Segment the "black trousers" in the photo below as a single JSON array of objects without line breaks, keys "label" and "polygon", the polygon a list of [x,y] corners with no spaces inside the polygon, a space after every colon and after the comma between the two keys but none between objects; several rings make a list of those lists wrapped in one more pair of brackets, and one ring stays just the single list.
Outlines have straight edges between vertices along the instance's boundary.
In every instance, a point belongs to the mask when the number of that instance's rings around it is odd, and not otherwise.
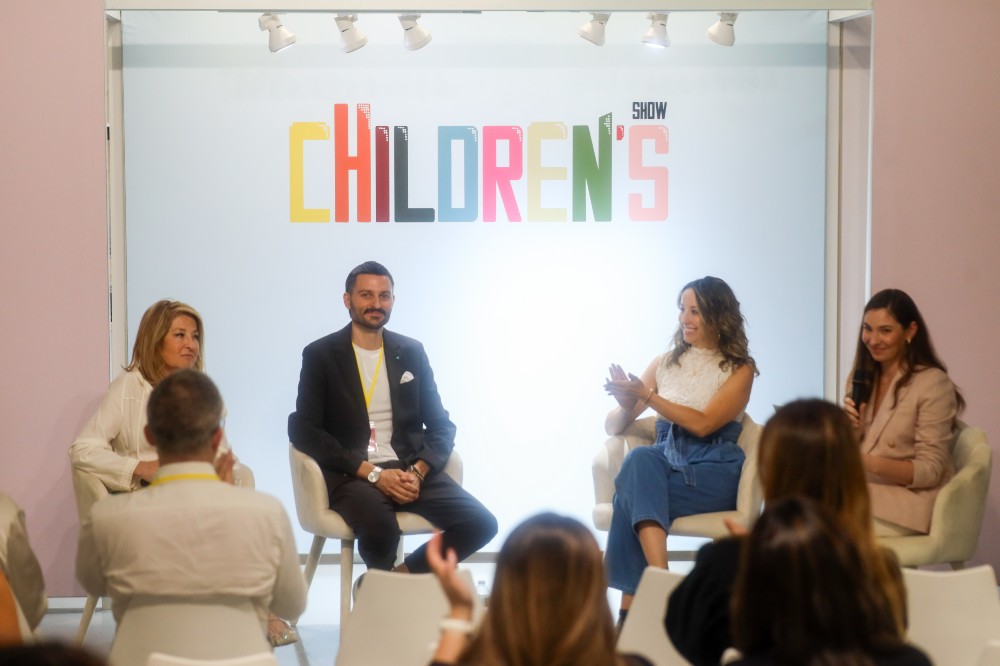
[{"label": "black trousers", "polygon": [[[408,504],[398,504],[366,480],[340,474],[336,479],[327,479],[331,509],[338,512],[355,532],[361,557],[369,569],[392,570],[401,534],[395,515],[397,511],[410,512],[421,516],[443,532],[443,544],[445,548],[454,548],[459,560],[463,560],[481,548],[495,536],[498,530],[497,519],[481,503],[446,474],[439,472],[430,476],[422,483],[418,499]],[[423,545],[403,560],[412,573],[429,573],[425,549]]]}]

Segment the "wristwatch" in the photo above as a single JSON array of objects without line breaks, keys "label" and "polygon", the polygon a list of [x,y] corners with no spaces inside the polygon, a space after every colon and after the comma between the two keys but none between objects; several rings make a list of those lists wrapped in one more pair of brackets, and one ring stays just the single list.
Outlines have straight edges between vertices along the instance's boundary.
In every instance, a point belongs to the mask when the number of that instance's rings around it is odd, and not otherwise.
[{"label": "wristwatch", "polygon": [[381,472],[383,471],[381,467],[377,466],[374,466],[367,476],[368,481],[373,484],[377,483],[380,477]]}]

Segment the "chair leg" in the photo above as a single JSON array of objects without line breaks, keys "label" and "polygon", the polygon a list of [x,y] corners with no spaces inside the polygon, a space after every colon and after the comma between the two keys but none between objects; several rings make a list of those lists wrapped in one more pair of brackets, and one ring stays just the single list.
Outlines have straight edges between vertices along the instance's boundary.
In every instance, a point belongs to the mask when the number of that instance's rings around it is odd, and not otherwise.
[{"label": "chair leg", "polygon": [[75,643],[79,646],[83,645],[85,638],[87,632],[97,605],[98,597],[89,594],[86,599],[77,633],[75,639]]},{"label": "chair leg", "polygon": [[340,613],[340,636],[343,642],[345,628],[351,612],[353,573],[354,539],[343,539],[341,542],[341,568]]},{"label": "chair leg", "polygon": [[326,537],[315,535],[313,541],[304,570],[304,575],[307,587],[307,592],[310,587],[318,565],[326,539]]}]

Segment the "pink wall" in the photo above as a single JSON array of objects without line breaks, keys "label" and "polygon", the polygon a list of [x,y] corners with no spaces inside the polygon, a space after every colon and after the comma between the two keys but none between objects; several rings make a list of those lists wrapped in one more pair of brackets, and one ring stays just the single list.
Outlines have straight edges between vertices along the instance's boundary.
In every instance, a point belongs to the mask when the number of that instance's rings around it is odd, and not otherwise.
[{"label": "pink wall", "polygon": [[1000,98],[1000,53],[994,32],[1000,23],[1000,4],[995,0],[956,0],[945,4],[930,0],[876,0],[874,31],[874,68],[872,288],[898,287],[910,292],[923,312],[938,350],[969,403],[964,420],[984,428],[994,450],[993,480],[977,560],[1000,568],[1000,407],[997,401],[1000,358],[995,349],[1000,328]]},{"label": "pink wall", "polygon": [[0,308],[3,332],[0,353],[0,486],[26,510],[30,537],[43,567],[50,596],[79,594],[73,571],[77,525],[67,454],[69,444],[107,386],[109,365],[104,133],[104,99],[103,2],[99,0],[34,0],[3,5],[8,26],[0,43],[0,79],[5,87],[0,99],[0,226],[3,235],[0,244]]}]

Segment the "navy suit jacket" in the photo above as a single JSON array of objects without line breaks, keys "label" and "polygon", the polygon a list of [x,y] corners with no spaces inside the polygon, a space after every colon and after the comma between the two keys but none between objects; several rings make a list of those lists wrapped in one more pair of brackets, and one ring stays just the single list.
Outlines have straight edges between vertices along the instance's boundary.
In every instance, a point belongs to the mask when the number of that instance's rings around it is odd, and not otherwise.
[{"label": "navy suit jacket", "polygon": [[[288,418],[289,439],[295,447],[315,459],[327,477],[335,474],[354,475],[367,456],[370,428],[358,366],[351,340],[351,324],[344,328],[313,342],[304,349],[295,411]],[[383,329],[385,376],[389,382],[393,429],[391,445],[401,460],[410,465],[420,458],[434,471],[443,468],[453,448],[456,429],[442,404],[428,359],[421,342]],[[403,383],[402,378],[407,371],[414,379]]]}]

